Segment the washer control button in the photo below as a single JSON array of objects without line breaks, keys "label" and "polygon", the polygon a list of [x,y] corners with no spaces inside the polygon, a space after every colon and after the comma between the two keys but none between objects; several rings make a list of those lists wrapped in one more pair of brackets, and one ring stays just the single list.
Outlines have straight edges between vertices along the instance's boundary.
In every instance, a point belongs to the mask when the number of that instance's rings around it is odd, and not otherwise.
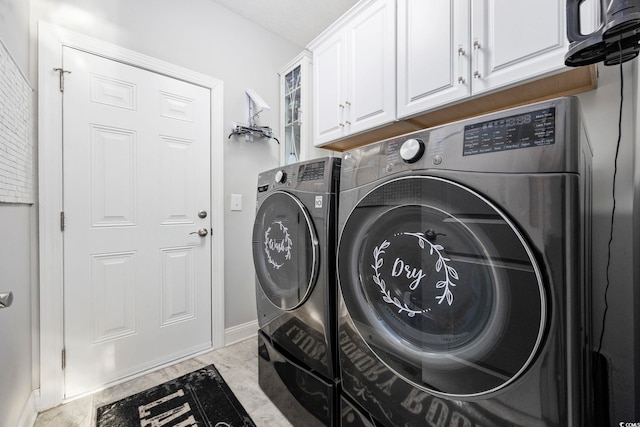
[{"label": "washer control button", "polygon": [[275,175],[275,181],[278,183],[285,183],[287,179],[287,173],[282,170],[278,170]]},{"label": "washer control button", "polygon": [[402,143],[400,150],[400,157],[407,163],[413,163],[417,161],[421,158],[424,153],[425,149],[425,145],[422,140],[418,139],[411,138]]},{"label": "washer control button", "polygon": [[433,159],[433,164],[436,165],[440,165],[442,163],[443,159],[441,155],[435,155]]}]

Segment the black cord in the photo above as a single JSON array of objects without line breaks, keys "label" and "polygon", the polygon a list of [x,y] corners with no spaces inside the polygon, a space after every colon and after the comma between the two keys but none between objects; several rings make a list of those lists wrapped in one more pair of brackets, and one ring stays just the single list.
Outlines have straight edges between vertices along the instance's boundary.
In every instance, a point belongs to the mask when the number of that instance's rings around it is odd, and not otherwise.
[{"label": "black cord", "polygon": [[616,180],[618,168],[618,159],[620,146],[622,135],[622,129],[623,95],[624,83],[622,62],[622,45],[620,40],[618,43],[620,54],[619,61],[620,59],[620,103],[619,110],[618,137],[616,147],[614,165],[613,181],[612,185],[613,189],[612,196],[613,202],[610,225],[610,234],[608,244],[608,248],[606,270],[606,285],[604,295],[604,300],[605,306],[603,314],[602,323],[597,353],[600,357],[601,353],[605,329],[607,313],[609,308],[607,295],[610,285],[609,273],[611,260],[611,247],[613,239],[615,214],[616,208]]}]

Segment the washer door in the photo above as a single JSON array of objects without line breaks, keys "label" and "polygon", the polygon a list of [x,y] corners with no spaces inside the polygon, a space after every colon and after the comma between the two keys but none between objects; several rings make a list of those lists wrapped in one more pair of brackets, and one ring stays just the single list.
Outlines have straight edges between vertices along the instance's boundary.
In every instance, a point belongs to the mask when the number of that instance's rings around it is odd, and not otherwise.
[{"label": "washer door", "polygon": [[390,181],[379,186],[362,198],[346,220],[339,244],[338,273],[346,308],[360,335],[382,362],[413,385],[433,393],[462,398],[493,392],[514,381],[532,361],[541,342],[546,320],[546,298],[539,268],[526,242],[513,223],[490,202],[479,194],[454,182],[435,177],[413,176]]},{"label": "washer door", "polygon": [[267,298],[277,307],[283,310],[293,310],[303,303],[309,295],[316,281],[318,262],[318,240],[310,217],[304,205],[293,195],[280,191],[275,191],[264,200],[257,212],[253,232],[253,257],[258,281]]}]

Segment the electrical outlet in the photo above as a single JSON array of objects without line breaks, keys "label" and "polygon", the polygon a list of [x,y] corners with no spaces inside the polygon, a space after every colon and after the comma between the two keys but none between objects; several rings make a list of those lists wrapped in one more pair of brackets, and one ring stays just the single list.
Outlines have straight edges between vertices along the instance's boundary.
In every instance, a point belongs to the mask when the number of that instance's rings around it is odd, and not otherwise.
[{"label": "electrical outlet", "polygon": [[242,211],[242,195],[240,194],[231,194],[231,198],[230,209],[232,211]]}]

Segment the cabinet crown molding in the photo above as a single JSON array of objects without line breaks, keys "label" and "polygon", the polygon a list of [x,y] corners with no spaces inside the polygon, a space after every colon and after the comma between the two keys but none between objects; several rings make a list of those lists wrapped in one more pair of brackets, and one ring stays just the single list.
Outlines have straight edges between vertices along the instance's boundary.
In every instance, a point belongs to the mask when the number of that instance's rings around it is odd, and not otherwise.
[{"label": "cabinet crown molding", "polygon": [[358,15],[361,11],[379,0],[362,0],[357,3],[314,39],[305,47],[309,50],[312,51],[327,38],[344,27],[353,17]]},{"label": "cabinet crown molding", "polygon": [[297,64],[303,60],[312,61],[312,54],[309,50],[305,49],[302,51],[288,63],[281,68],[278,74],[281,76],[289,72],[292,67]]}]

